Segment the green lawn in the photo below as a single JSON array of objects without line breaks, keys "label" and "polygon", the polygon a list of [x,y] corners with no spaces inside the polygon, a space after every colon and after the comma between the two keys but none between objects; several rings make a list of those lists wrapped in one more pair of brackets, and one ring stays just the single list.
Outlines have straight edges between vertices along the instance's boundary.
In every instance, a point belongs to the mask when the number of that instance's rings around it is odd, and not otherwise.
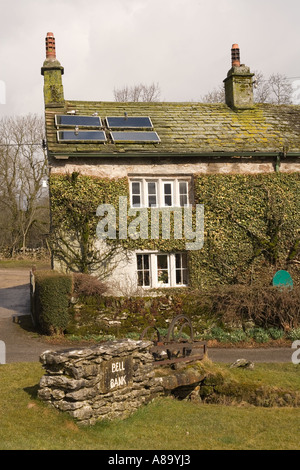
[{"label": "green lawn", "polygon": [[42,260],[36,259],[38,260],[30,259],[18,259],[12,258],[14,259],[0,259],[0,268],[3,269],[31,269],[34,265],[38,269],[50,269],[51,265],[50,261],[48,260]]},{"label": "green lawn", "polygon": [[[141,408],[133,415],[124,421],[104,422],[88,427],[79,427],[72,418],[51,408],[37,399],[36,394],[38,383],[44,371],[39,363],[23,363],[0,365],[0,450],[117,450],[170,450],[231,449],[290,450],[299,448],[300,430],[299,432],[300,408],[262,408],[250,406],[228,406],[199,404],[167,398],[157,400]],[[299,389],[299,367],[292,364],[276,365],[261,365],[257,364],[254,371],[239,370],[232,373],[241,380],[258,380],[268,384]]]}]

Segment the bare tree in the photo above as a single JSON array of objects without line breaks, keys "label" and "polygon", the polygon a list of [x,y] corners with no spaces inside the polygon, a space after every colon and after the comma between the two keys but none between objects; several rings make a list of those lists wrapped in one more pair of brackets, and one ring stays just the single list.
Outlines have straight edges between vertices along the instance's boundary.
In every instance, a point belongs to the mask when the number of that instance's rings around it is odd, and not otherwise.
[{"label": "bare tree", "polygon": [[222,85],[217,88],[213,89],[212,91],[207,93],[201,97],[200,101],[204,103],[225,103],[225,89]]},{"label": "bare tree", "polygon": [[29,233],[32,228],[40,223],[44,217],[40,217],[44,207],[45,201],[41,203],[43,195],[42,182],[47,174],[47,165],[45,152],[42,147],[42,143],[44,132],[44,120],[36,115],[28,115],[17,117],[5,117],[0,120],[0,211],[6,216],[0,220],[1,236],[1,243],[7,247],[12,255],[17,248],[25,250]]},{"label": "bare tree", "polygon": [[127,85],[122,88],[118,89],[114,89],[114,95],[115,101],[120,102],[155,102],[159,101],[160,93],[161,93],[160,88],[158,84],[152,83],[151,85],[147,85],[140,83],[140,84],[129,87]]},{"label": "bare tree", "polygon": [[258,103],[263,103],[268,102],[271,93],[270,88],[269,81],[265,80],[264,76],[262,72],[256,71],[254,77],[253,81],[254,101]]},{"label": "bare tree", "polygon": [[254,101],[260,103],[285,104],[292,104],[292,95],[293,89],[286,76],[279,74],[273,74],[266,80],[261,72],[255,72],[254,81]]},{"label": "bare tree", "polygon": [[292,91],[293,93],[292,85],[288,81],[287,77],[283,75],[277,74],[272,74],[269,79],[269,82],[272,93],[272,101],[276,104],[292,104]]}]

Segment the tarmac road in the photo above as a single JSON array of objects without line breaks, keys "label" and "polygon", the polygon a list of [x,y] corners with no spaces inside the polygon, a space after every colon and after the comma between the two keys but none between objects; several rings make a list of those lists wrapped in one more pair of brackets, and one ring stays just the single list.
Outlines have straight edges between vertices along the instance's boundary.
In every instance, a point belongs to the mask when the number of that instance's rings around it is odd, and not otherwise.
[{"label": "tarmac road", "polygon": [[[70,344],[68,343],[56,345],[47,343],[42,341],[41,337],[37,337],[21,328],[19,321],[23,315],[30,315],[30,269],[0,269],[0,340],[4,342],[6,352],[5,363],[32,362],[38,362],[40,354],[46,350],[60,350],[68,348],[76,349],[86,346],[86,344]],[[229,348],[208,348],[208,357],[215,362],[231,363],[238,359],[243,358],[257,363],[262,362],[291,362],[291,358],[293,350],[289,348],[265,348],[251,349]]]}]

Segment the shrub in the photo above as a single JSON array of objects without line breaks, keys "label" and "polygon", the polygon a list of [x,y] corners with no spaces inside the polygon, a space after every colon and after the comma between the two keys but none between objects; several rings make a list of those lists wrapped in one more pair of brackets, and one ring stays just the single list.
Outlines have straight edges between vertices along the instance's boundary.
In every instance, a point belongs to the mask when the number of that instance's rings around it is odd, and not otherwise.
[{"label": "shrub", "polygon": [[96,277],[88,274],[77,273],[73,273],[73,295],[78,296],[82,295],[87,296],[101,296],[106,292],[107,288],[105,284],[97,279]]},{"label": "shrub", "polygon": [[208,293],[211,299],[211,312],[214,317],[221,318],[224,323],[228,325],[237,326],[243,325],[250,320],[257,326],[267,328],[271,327],[286,330],[300,327],[300,287],[295,287],[292,289],[280,289],[277,287],[257,287],[237,285],[221,286],[215,290],[210,290]]},{"label": "shrub", "polygon": [[273,327],[274,328],[269,328],[268,331],[269,334],[272,339],[276,340],[280,339],[284,337],[284,331],[281,329]]},{"label": "shrub", "polygon": [[248,331],[248,335],[253,338],[256,342],[261,343],[262,343],[266,342],[270,340],[270,336],[267,330],[257,327],[259,328],[253,328]]},{"label": "shrub", "polygon": [[246,341],[247,339],[247,334],[241,329],[236,329],[230,333],[230,338],[231,342],[237,343],[238,342]]},{"label": "shrub", "polygon": [[289,331],[288,335],[287,335],[289,339],[293,341],[296,340],[300,340],[300,326],[299,328],[295,328],[290,331]]},{"label": "shrub", "polygon": [[34,313],[37,324],[43,333],[52,335],[55,334],[62,334],[65,330],[69,321],[69,315],[68,310],[70,297],[72,292],[72,279],[71,275],[64,274],[53,271],[39,271],[35,273],[35,290],[33,298],[34,308]]}]

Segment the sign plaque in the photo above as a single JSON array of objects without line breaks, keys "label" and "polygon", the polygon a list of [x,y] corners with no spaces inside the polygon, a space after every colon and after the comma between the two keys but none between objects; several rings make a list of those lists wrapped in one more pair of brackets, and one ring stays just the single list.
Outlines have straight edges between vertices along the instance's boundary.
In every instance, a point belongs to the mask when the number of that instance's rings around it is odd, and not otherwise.
[{"label": "sign plaque", "polygon": [[127,356],[125,357],[115,358],[111,360],[103,362],[104,371],[103,376],[103,392],[106,393],[117,389],[126,387],[132,383],[132,371],[133,365],[132,356]]}]

